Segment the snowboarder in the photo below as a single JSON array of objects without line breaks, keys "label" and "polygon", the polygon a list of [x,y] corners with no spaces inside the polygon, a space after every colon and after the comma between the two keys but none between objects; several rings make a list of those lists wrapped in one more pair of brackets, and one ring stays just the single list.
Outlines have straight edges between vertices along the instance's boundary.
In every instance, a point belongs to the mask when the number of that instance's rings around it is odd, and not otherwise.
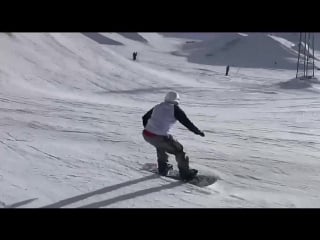
[{"label": "snowboarder", "polygon": [[226,68],[226,72],[225,76],[228,76],[229,71],[230,67],[228,64]]},{"label": "snowboarder", "polygon": [[184,180],[191,180],[198,174],[198,170],[189,168],[189,159],[185,152],[184,153],[183,145],[176,140],[169,132],[171,127],[174,125],[177,120],[192,132],[203,137],[206,135],[196,127],[188,118],[183,110],[179,106],[180,99],[178,92],[171,91],[166,94],[164,102],[158,104],[151,109],[142,117],[144,129],[142,134],[145,140],[156,148],[157,153],[158,171],[160,175],[166,176],[169,170],[172,169],[172,165],[168,163],[168,153],[175,155],[179,171],[180,177]]}]

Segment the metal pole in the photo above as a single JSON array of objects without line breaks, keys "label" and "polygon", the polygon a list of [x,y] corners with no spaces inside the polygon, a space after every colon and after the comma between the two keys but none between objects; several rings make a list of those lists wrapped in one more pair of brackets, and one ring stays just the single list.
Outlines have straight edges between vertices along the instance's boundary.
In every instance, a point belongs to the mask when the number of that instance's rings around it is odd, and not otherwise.
[{"label": "metal pole", "polygon": [[308,72],[309,68],[308,70],[309,65],[309,61],[310,49],[310,33],[308,33],[308,39],[307,50],[307,54],[306,59],[307,57],[306,72],[306,76],[308,79]]},{"label": "metal pole", "polygon": [[297,67],[296,78],[298,77],[298,74],[300,62],[300,58],[301,44],[301,40],[302,34],[300,31],[299,44],[298,59],[297,63]]},{"label": "metal pole", "polygon": [[304,77],[306,77],[306,33],[304,33]]},{"label": "metal pole", "polygon": [[312,35],[312,40],[313,38],[312,42],[313,56],[312,54],[313,58],[313,78],[314,76],[314,67],[315,69],[314,60],[315,56],[314,55],[314,32]]}]

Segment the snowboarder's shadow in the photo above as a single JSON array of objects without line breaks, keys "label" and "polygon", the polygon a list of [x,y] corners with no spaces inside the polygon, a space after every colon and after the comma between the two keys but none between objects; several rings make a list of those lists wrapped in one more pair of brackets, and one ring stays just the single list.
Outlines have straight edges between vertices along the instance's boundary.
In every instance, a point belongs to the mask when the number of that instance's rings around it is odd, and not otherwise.
[{"label": "snowboarder's shadow", "polygon": [[[82,206],[82,207],[79,208],[97,208],[104,207],[111,204],[130,199],[149,194],[155,192],[161,191],[167,189],[173,188],[183,184],[182,182],[173,182],[168,184],[160,186],[150,188],[141,190],[135,192],[122,195],[109,199],[102,201],[97,202]],[[157,178],[159,176],[155,174]]]},{"label": "snowboarder's shadow", "polygon": [[[80,201],[98,194],[103,194],[124,187],[131,185],[148,180],[159,178],[159,174],[153,174],[145,177],[110,186],[91,192],[73,197],[66,199],[60,201],[43,207],[44,208],[58,208]],[[97,208],[102,207],[118,202],[126,200],[151,193],[160,191],[166,189],[173,188],[179,185],[184,184],[180,182],[174,182],[169,184],[141,190],[135,192],[122,195],[109,199],[98,202],[88,204],[79,208]]]}]

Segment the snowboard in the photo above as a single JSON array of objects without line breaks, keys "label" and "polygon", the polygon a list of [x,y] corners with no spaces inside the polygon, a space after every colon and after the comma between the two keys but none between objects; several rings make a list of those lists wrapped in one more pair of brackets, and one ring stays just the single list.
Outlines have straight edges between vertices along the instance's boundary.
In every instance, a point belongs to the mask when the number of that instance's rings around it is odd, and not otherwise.
[{"label": "snowboard", "polygon": [[[198,173],[194,179],[187,181],[180,178],[179,171],[176,169],[172,169],[168,172],[167,176],[161,176],[163,177],[170,178],[176,180],[181,181],[185,183],[189,183],[196,186],[201,187],[205,187],[210,185],[214,183],[218,180],[217,176],[210,175],[206,175],[200,174]],[[153,173],[158,174],[158,168],[156,163],[147,163],[143,165],[142,170],[144,170]]]}]

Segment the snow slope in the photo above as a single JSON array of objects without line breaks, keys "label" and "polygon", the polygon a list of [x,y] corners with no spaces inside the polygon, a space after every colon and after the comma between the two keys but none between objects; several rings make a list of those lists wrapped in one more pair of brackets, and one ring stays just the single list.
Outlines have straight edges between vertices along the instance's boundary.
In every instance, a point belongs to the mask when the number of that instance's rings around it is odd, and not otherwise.
[{"label": "snow slope", "polygon": [[[307,88],[295,89],[282,88],[280,84],[292,78],[296,73],[285,60],[291,55],[270,37],[261,35],[243,42],[244,35],[218,37],[217,44],[240,38],[240,42],[234,53],[231,47],[226,49],[226,57],[237,60],[247,57],[255,63],[253,68],[232,67],[228,77],[224,76],[225,68],[223,54],[219,55],[222,60],[205,65],[190,62],[184,57],[172,55],[171,52],[179,51],[186,39],[168,38],[156,33],[141,33],[134,35],[111,33],[100,33],[99,38],[104,36],[123,45],[102,44],[80,33],[16,33],[11,37],[0,33],[0,162],[0,207],[188,207],[320,207],[319,157],[320,143],[319,112],[319,90],[317,85],[311,85]],[[194,168],[220,176],[220,180],[209,187],[201,188],[156,176],[141,170],[143,164],[155,161],[155,151],[141,136],[143,114],[162,99],[170,88],[181,93],[181,105],[193,122],[207,134],[204,138],[194,135],[178,123],[173,131],[184,146]],[[263,59],[271,50],[283,59],[284,69],[270,69],[264,64],[272,58]],[[137,61],[133,62],[130,57],[133,51],[138,51]],[[261,53],[256,55],[247,53],[259,46]],[[207,43],[202,47],[210,51],[215,48]]]}]

